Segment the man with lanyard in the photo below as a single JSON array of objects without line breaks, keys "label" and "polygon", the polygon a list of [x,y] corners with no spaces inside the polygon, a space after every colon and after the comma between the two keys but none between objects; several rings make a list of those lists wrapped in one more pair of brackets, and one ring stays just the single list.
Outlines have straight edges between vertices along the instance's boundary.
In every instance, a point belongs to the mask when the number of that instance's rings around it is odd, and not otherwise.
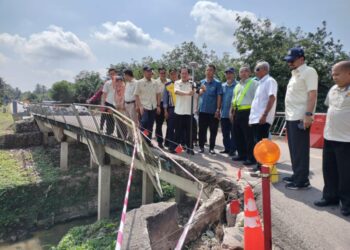
[{"label": "man with lanyard", "polygon": [[170,152],[175,153],[176,144],[174,143],[175,137],[175,117],[174,110],[176,101],[176,97],[174,89],[174,84],[178,79],[177,71],[176,68],[174,68],[169,70],[170,78],[171,80],[165,84],[165,87],[163,93],[163,100],[164,116],[167,121],[167,125],[166,136],[164,146],[168,147]]},{"label": "man with lanyard", "polygon": [[229,156],[234,156],[236,149],[234,138],[234,133],[232,124],[229,118],[230,109],[233,95],[233,91],[236,85],[235,76],[235,71],[233,67],[228,67],[225,71],[226,82],[222,84],[223,94],[222,98],[221,117],[221,127],[222,131],[223,139],[224,150],[219,153],[225,153],[231,155]]},{"label": "man with lanyard", "polygon": [[[252,103],[251,108],[249,119],[249,124],[253,129],[254,145],[263,139],[269,137],[269,131],[270,127],[274,120],[276,108],[277,87],[277,83],[274,78],[269,75],[269,71],[270,67],[268,62],[261,61],[256,64],[255,70],[255,74],[259,80],[259,84],[256,91],[255,96]],[[260,165],[259,163],[255,169],[255,171],[260,170]]]},{"label": "man with lanyard", "polygon": [[213,64],[209,64],[206,69],[206,79],[201,80],[201,87],[199,91],[199,141],[200,153],[204,153],[204,146],[206,139],[208,126],[210,130],[209,149],[209,154],[216,155],[214,150],[220,116],[221,103],[222,93],[222,86],[220,82],[214,78],[216,68]]},{"label": "man with lanyard", "polygon": [[[152,79],[153,69],[146,65],[143,69],[144,78],[141,79],[137,82],[134,94],[135,95],[136,107],[141,117],[140,122],[141,129],[147,137],[151,140],[152,136],[153,127],[156,113],[160,115],[160,93],[159,88],[156,82]],[[150,146],[152,146],[151,142],[147,141]]]},{"label": "man with lanyard", "polygon": [[232,158],[237,161],[244,161],[243,164],[248,166],[256,163],[253,153],[253,148],[254,144],[252,128],[248,125],[250,112],[252,102],[254,98],[256,89],[258,85],[257,81],[250,77],[251,72],[249,66],[245,65],[240,68],[239,74],[240,78],[240,82],[235,86],[231,109],[230,112],[233,123],[235,139],[238,155]]},{"label": "man with lanyard", "polygon": [[287,89],[285,99],[285,110],[286,124],[288,139],[288,143],[292,165],[293,175],[291,176],[284,177],[283,180],[286,184],[286,188],[294,190],[306,189],[310,187],[309,177],[310,145],[310,127],[313,121],[313,113],[316,107],[318,82],[318,75],[315,69],[306,65],[305,60],[304,51],[301,47],[291,48],[288,54],[284,59],[292,71],[292,75],[287,86]]},{"label": "man with lanyard", "polygon": [[169,82],[170,80],[166,78],[166,69],[163,67],[159,67],[158,70],[159,74],[159,78],[158,78],[155,80],[158,86],[160,94],[160,101],[161,99],[160,108],[161,110],[159,114],[156,114],[156,119],[155,117],[156,123],[156,136],[159,148],[163,148],[163,135],[162,128],[164,121],[164,116],[163,99],[163,95],[165,83]]}]

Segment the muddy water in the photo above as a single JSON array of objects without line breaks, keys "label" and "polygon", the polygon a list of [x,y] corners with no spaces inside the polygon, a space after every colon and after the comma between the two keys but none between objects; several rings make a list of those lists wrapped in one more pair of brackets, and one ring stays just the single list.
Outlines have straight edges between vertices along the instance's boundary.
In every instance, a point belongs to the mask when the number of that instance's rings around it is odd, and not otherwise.
[{"label": "muddy water", "polygon": [[11,244],[6,243],[0,244],[0,250],[46,250],[51,249],[52,246],[57,246],[62,237],[67,233],[70,228],[77,226],[89,224],[96,222],[96,217],[91,217],[89,218],[74,220],[70,222],[59,224],[47,230],[38,231],[34,233],[32,237],[28,239],[14,243],[9,243]]}]

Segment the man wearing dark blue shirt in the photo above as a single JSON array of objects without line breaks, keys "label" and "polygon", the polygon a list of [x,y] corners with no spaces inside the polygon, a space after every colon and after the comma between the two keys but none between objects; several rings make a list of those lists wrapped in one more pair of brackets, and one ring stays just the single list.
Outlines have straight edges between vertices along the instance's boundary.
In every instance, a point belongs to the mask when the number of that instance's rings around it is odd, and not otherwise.
[{"label": "man wearing dark blue shirt", "polygon": [[222,130],[224,150],[219,153],[226,153],[230,155],[230,156],[234,156],[236,149],[234,138],[234,132],[232,124],[230,120],[229,116],[233,94],[234,89],[236,85],[235,76],[235,72],[233,67],[228,67],[225,71],[226,82],[222,84],[223,93],[222,97],[221,116],[221,130]]},{"label": "man wearing dark blue shirt", "polygon": [[220,82],[214,78],[216,68],[213,64],[209,64],[206,69],[206,78],[201,81],[201,87],[199,91],[199,141],[200,153],[204,153],[204,146],[206,139],[206,137],[208,126],[210,130],[209,149],[209,153],[214,155],[215,153],[214,149],[220,116],[222,93],[222,86]]}]

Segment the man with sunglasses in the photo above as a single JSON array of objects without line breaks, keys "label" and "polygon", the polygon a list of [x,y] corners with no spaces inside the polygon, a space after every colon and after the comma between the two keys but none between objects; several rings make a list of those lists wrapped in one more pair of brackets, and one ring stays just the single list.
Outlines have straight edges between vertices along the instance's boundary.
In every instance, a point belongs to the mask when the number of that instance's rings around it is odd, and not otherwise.
[{"label": "man with sunglasses", "polygon": [[[277,82],[269,74],[270,67],[268,62],[264,61],[257,62],[255,69],[255,74],[259,81],[251,107],[249,119],[249,123],[253,130],[254,145],[264,138],[268,138],[269,132],[270,127],[273,122],[275,115],[276,108],[277,86]],[[259,163],[255,169],[255,171],[260,170],[260,165]]]},{"label": "man with sunglasses", "polygon": [[313,116],[316,106],[318,82],[318,75],[315,69],[306,65],[305,61],[304,50],[300,47],[296,47],[291,49],[290,49],[288,54],[284,59],[292,71],[292,75],[287,86],[287,90],[285,98],[285,110],[286,124],[288,139],[288,143],[292,165],[293,175],[283,178],[283,182],[287,183],[286,188],[294,190],[306,189],[310,187],[309,176],[310,139],[310,127],[313,121]]}]

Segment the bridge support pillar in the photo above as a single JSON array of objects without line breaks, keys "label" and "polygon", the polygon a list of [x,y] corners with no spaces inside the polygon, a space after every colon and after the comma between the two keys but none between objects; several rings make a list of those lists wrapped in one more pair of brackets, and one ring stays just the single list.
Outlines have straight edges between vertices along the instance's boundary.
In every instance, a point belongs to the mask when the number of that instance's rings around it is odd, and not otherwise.
[{"label": "bridge support pillar", "polygon": [[64,171],[68,170],[68,158],[69,146],[68,142],[63,141],[61,142],[60,159],[60,169]]},{"label": "bridge support pillar", "polygon": [[109,218],[110,206],[110,184],[111,166],[109,165],[99,165],[98,187],[98,220]]},{"label": "bridge support pillar", "polygon": [[49,137],[48,132],[44,132],[42,133],[43,135],[43,142],[42,140],[43,145],[48,145],[48,139]]},{"label": "bridge support pillar", "polygon": [[94,168],[98,166],[98,164],[96,163],[92,154],[90,154],[90,168]]},{"label": "bridge support pillar", "polygon": [[142,203],[143,205],[153,203],[153,196],[154,188],[152,183],[150,179],[145,171],[143,171],[142,180]]},{"label": "bridge support pillar", "polygon": [[185,192],[182,190],[176,187],[175,190],[175,202],[178,203],[182,202],[185,196]]}]

